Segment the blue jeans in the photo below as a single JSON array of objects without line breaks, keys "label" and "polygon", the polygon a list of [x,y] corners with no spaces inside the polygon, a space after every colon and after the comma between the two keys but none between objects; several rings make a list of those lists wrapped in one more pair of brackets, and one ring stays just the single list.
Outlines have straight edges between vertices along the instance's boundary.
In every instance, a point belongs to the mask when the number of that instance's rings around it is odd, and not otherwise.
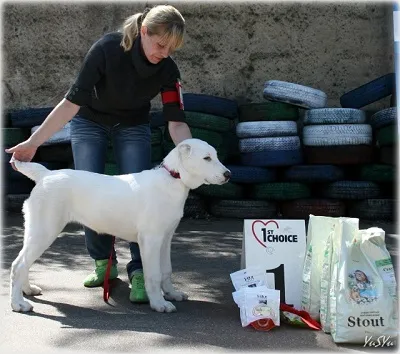
[{"label": "blue jeans", "polygon": [[[125,174],[138,172],[151,168],[151,134],[150,125],[146,124],[130,127],[122,127],[118,124],[114,126],[107,126],[79,117],[74,117],[71,122],[71,142],[75,168],[77,170],[82,170],[100,173],[104,173],[105,168],[108,140],[112,138],[115,160],[120,174]],[[95,260],[108,259],[111,251],[112,241],[112,235],[103,235],[99,236],[91,228],[84,227],[86,245],[89,255]],[[131,256],[131,260],[127,265],[128,276],[131,277],[133,271],[137,269],[142,269],[142,264],[139,247],[137,243],[131,242],[129,244]],[[117,259],[115,249],[113,249],[113,264],[117,264]]]}]

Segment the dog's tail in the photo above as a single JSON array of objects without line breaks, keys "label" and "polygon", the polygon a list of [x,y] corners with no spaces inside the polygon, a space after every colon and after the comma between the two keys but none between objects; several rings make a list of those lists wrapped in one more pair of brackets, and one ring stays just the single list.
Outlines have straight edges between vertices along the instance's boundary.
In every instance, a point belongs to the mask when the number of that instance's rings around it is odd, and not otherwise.
[{"label": "dog's tail", "polygon": [[13,162],[15,166],[18,171],[26,176],[36,182],[40,181],[40,180],[51,171],[47,169],[47,168],[40,164],[31,162],[25,162],[19,161],[15,159],[11,159],[10,163],[11,162]]}]

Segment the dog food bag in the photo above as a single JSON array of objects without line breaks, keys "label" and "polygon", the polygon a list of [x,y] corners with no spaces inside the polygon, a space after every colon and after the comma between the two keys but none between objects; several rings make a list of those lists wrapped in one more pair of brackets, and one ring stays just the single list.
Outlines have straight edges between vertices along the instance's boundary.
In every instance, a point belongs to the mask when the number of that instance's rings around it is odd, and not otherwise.
[{"label": "dog food bag", "polygon": [[[393,339],[397,336],[397,325],[398,317],[396,283],[393,266],[390,255],[386,248],[384,238],[385,234],[383,230],[378,228],[357,231],[353,237],[343,232],[338,263],[336,268],[337,274],[335,283],[336,287],[331,302],[331,332],[333,339],[336,343],[364,343],[368,340],[378,340],[384,336]],[[346,228],[344,222],[342,230]]]},{"label": "dog food bag", "polygon": [[260,267],[248,267],[248,268],[240,270],[236,272],[230,274],[231,279],[234,286],[235,290],[239,290],[243,287],[254,287],[267,285],[267,275],[265,271]]},{"label": "dog food bag", "polygon": [[302,282],[303,282],[302,293],[301,309],[309,313],[312,318],[319,321],[320,315],[321,283],[321,275],[323,264],[323,257],[327,240],[330,234],[334,232],[337,226],[338,228],[339,218],[336,218],[310,215],[307,233],[307,249],[303,265]]},{"label": "dog food bag", "polygon": [[256,321],[271,319],[276,327],[280,325],[280,313],[279,309],[280,305],[280,290],[270,289],[265,286],[261,287],[249,288],[245,288],[244,291],[245,298],[242,306],[244,310],[241,314],[241,322],[243,327],[245,327]]}]

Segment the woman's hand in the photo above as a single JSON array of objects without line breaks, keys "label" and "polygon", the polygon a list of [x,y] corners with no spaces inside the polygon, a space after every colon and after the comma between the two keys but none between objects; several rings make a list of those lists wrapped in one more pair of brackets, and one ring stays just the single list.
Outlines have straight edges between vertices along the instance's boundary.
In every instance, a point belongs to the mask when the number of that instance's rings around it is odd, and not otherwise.
[{"label": "woman's hand", "polygon": [[[32,160],[36,152],[38,147],[34,145],[29,139],[11,148],[7,149],[5,149],[5,152],[14,154],[12,156],[12,157],[17,160],[21,161],[28,162]],[[16,170],[14,163],[11,163],[12,167]]]}]

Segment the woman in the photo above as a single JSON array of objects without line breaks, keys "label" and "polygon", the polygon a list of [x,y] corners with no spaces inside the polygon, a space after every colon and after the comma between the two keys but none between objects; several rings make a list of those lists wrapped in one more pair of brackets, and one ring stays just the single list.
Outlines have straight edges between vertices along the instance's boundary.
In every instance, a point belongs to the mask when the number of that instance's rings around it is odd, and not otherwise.
[{"label": "woman", "polygon": [[[175,62],[168,56],[182,45],[184,32],[185,22],[182,16],[174,7],[167,5],[160,5],[136,14],[126,19],[120,32],[106,34],[91,47],[85,58],[76,80],[61,102],[53,110],[40,127],[29,139],[5,151],[22,161],[31,161],[38,147],[71,120],[71,140],[75,169],[100,173],[104,173],[108,140],[112,138],[116,162],[121,174],[138,172],[151,167],[151,134],[149,122],[150,101],[161,91],[164,118],[168,125],[170,135],[175,144],[192,136],[185,120],[182,97],[180,90],[180,74]],[[84,285],[88,287],[99,286],[103,284],[107,262],[112,246],[112,236],[108,235],[97,236],[95,232],[85,227],[85,238],[88,251],[95,262],[95,271],[84,280]],[[131,260],[126,267],[131,284],[130,301],[135,302],[147,302],[139,247],[137,243],[130,243]],[[110,275],[110,280],[118,277],[116,253],[113,248],[113,264]],[[108,212],[105,204],[103,212]],[[79,112],[79,117],[74,116]]]}]

